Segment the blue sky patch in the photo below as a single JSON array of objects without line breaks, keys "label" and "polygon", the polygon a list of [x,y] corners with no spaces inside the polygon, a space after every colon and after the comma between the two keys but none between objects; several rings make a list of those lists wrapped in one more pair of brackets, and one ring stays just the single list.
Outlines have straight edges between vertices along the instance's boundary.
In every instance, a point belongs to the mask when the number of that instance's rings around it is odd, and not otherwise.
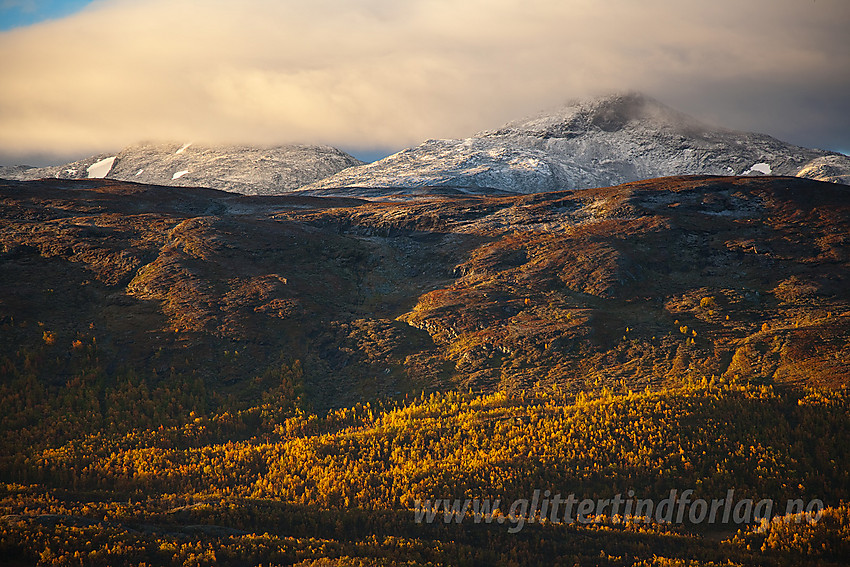
[{"label": "blue sky patch", "polygon": [[92,0],[0,0],[0,31],[31,25],[42,21],[64,17],[79,11],[89,4]]}]

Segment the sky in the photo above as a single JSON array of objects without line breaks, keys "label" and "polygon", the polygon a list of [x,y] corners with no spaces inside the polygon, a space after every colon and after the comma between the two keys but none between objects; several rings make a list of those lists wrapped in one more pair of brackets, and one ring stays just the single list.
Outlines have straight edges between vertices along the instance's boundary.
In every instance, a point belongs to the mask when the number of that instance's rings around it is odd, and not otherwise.
[{"label": "sky", "polygon": [[0,164],[56,164],[146,140],[271,144],[325,142],[364,158],[378,157],[432,138],[464,137],[575,99],[621,91],[641,91],[713,125],[765,133],[795,144],[850,153],[850,0],[345,0],[107,0],[83,1],[0,0]]},{"label": "sky", "polygon": [[75,13],[89,4],[92,0],[0,0],[0,30],[12,29],[40,22],[46,20],[60,18]]}]

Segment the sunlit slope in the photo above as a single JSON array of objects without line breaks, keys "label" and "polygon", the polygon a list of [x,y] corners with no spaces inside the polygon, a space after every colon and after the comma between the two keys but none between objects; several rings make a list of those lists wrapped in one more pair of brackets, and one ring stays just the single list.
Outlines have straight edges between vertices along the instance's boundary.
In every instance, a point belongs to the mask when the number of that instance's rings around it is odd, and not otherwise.
[{"label": "sunlit slope", "polygon": [[[601,393],[576,399],[556,391],[479,396],[468,394],[431,395],[392,406],[362,405],[320,417],[300,413],[280,417],[272,406],[194,417],[182,426],[131,430],[125,434],[100,432],[51,448],[22,451],[0,461],[7,484],[3,490],[0,548],[10,557],[72,560],[80,552],[96,565],[146,561],[166,565],[232,564],[289,564],[324,559],[325,565],[522,564],[575,564],[640,565],[669,565],[685,559],[692,565],[838,564],[848,550],[846,498],[850,489],[847,391],[790,394],[771,387],[702,382],[660,392]],[[562,525],[529,521],[518,533],[507,532],[512,522],[476,521],[472,514],[447,522],[439,514],[433,524],[415,522],[416,501],[442,499],[500,499],[504,515],[510,502],[544,490],[595,500],[633,491],[637,498],[661,500],[672,490],[693,489],[693,498],[724,498],[732,488],[738,499],[773,499],[776,521],[767,530],[730,521],[707,524],[666,524],[643,518],[600,518]],[[783,523],[787,499],[817,499],[828,506],[821,523]],[[740,535],[719,543],[740,528]]]},{"label": "sunlit slope", "polygon": [[350,406],[361,400],[459,386],[483,391],[552,384],[574,393],[624,383],[636,390],[714,376],[771,383],[840,385],[846,383],[850,358],[847,236],[850,232],[850,193],[845,186],[791,178],[669,178],[609,188],[502,198],[449,197],[385,203],[298,197],[255,198],[201,189],[174,189],[103,181],[7,184],[3,189],[0,317],[4,384],[32,381],[60,390],[85,378],[112,392],[121,376],[134,376],[152,387],[174,380],[196,382],[207,391],[236,396],[247,402],[285,382],[289,398],[318,408]]}]

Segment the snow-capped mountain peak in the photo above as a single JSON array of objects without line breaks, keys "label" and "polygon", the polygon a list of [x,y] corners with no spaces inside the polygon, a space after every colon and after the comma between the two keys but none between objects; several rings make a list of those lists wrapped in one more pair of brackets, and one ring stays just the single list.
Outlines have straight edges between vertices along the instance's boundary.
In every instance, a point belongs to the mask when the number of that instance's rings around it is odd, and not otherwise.
[{"label": "snow-capped mountain peak", "polygon": [[[524,193],[606,186],[644,179],[674,175],[797,175],[824,180],[850,183],[850,158],[843,155],[791,145],[766,135],[734,131],[707,125],[646,95],[632,92],[579,101],[458,140],[432,140],[369,165],[349,169],[303,188],[314,192],[332,192],[338,188],[375,187],[411,189],[425,187],[449,187],[465,190],[494,190]],[[829,176],[823,177],[826,166],[818,166],[816,160],[829,161]]]}]

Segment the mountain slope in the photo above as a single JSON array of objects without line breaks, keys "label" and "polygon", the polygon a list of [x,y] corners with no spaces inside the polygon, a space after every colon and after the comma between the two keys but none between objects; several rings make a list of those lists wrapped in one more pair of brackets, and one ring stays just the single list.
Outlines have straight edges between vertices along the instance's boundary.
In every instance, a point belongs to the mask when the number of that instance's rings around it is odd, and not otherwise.
[{"label": "mountain slope", "polygon": [[349,167],[362,164],[359,160],[331,146],[291,145],[267,148],[248,146],[207,146],[192,144],[143,144],[127,147],[115,156],[102,154],[60,166],[25,169],[18,167],[0,169],[0,177],[17,180],[29,180],[43,178],[76,179],[104,178],[170,186],[205,187],[252,195],[281,194],[330,175]]},{"label": "mountain slope", "polygon": [[577,102],[532,118],[513,122],[493,131],[486,131],[463,140],[429,140],[417,147],[404,150],[377,162],[350,169],[303,188],[318,194],[333,189],[363,187],[412,188],[442,186],[476,190],[489,189],[525,193],[607,186],[644,179],[675,175],[794,175],[835,182],[850,183],[850,158],[839,154],[794,146],[761,134],[738,132],[707,126],[648,97],[638,94],[624,94]]},{"label": "mountain slope", "polygon": [[[8,368],[25,369],[28,348],[43,358],[45,381],[67,381],[66,356],[75,361],[74,340],[95,345],[107,375],[129,365],[142,375],[193,375],[215,390],[229,384],[246,393],[266,383],[258,378],[299,360],[301,396],[320,408],[408,391],[469,386],[485,390],[549,383],[574,392],[623,380],[635,388],[713,374],[776,382],[844,384],[850,375],[850,258],[848,254],[850,187],[795,178],[726,178],[700,177],[652,180],[609,188],[508,197],[445,197],[393,203],[297,196],[251,197],[203,189],[173,189],[103,180],[6,183],[1,186],[0,318]],[[56,335],[51,345],[42,340],[45,331]]]}]

